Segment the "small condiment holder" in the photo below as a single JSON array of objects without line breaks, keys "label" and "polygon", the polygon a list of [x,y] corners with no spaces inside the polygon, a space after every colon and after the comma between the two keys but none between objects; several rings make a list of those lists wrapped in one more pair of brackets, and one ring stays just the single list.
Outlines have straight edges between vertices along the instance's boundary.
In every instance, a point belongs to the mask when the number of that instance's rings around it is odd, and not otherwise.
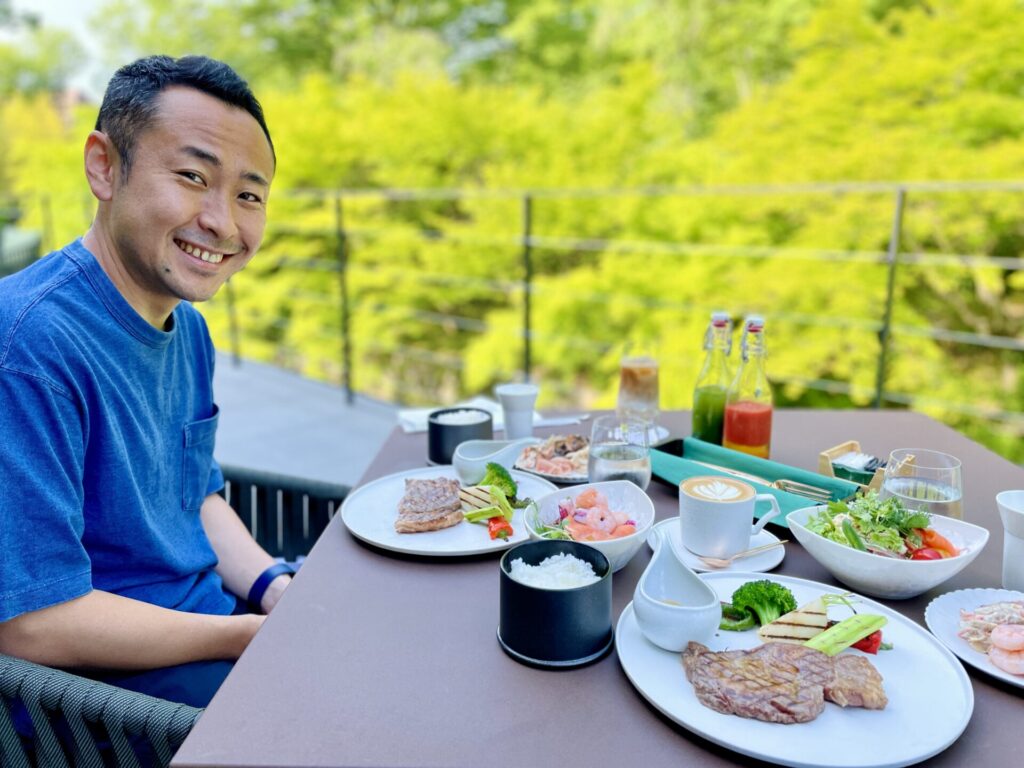
[{"label": "small condiment holder", "polygon": [[[860,443],[855,440],[850,440],[819,453],[819,460],[818,473],[826,477],[837,478],[832,462],[847,453],[852,452],[861,452]],[[839,478],[857,483],[863,489],[869,489],[877,492],[881,490],[885,474],[885,467],[880,467],[875,470],[868,483],[863,483],[851,477]]]}]

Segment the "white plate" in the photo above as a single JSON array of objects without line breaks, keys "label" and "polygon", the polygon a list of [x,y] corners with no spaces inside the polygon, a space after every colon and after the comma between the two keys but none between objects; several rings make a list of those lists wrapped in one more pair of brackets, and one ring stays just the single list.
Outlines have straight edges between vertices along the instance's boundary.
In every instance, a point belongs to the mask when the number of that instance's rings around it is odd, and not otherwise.
[{"label": "white plate", "polygon": [[[477,554],[503,550],[530,539],[520,510],[516,509],[512,524],[514,534],[506,540],[490,540],[486,526],[464,522],[442,530],[416,533],[397,533],[394,528],[399,503],[405,491],[405,479],[458,478],[453,466],[445,465],[411,470],[382,477],[356,489],[347,496],[341,507],[342,520],[353,536],[387,550],[411,554],[437,556],[455,556]],[[512,470],[512,477],[519,486],[518,497],[537,498],[557,489],[550,482]]]},{"label": "white plate", "polygon": [[670,431],[665,427],[658,425],[653,425],[648,427],[648,442],[649,446],[654,447],[666,441],[670,435]]},{"label": "white plate", "polygon": [[538,470],[528,469],[515,465],[516,470],[536,476],[550,482],[568,485],[587,483],[590,478],[587,474],[554,475],[537,471]]},{"label": "white plate", "polygon": [[[785,544],[735,561],[725,568],[711,568],[696,555],[686,548],[682,540],[678,516],[656,524],[648,535],[647,542],[652,551],[655,545],[653,536],[667,535],[680,560],[691,569],[698,572],[763,572],[771,570],[781,563],[785,555]],[[752,548],[780,541],[779,537],[763,529],[751,538],[749,547]]]},{"label": "white plate", "polygon": [[946,593],[932,600],[927,607],[925,613],[925,622],[932,633],[963,661],[981,671],[1017,687],[1024,688],[1024,676],[1011,674],[998,668],[990,662],[987,655],[975,650],[964,640],[958,636],[960,625],[960,610],[965,609],[972,610],[984,605],[999,602],[1024,600],[1024,593],[1011,590],[991,588],[975,588],[958,590]]},{"label": "white plate", "polygon": [[[786,725],[769,723],[716,712],[699,703],[680,663],[679,654],[663,651],[646,640],[637,626],[631,603],[622,613],[616,631],[616,650],[626,675],[644,698],[671,720],[714,743],[752,757],[787,766],[842,768],[897,768],[924,760],[948,748],[964,731],[973,710],[973,692],[969,678],[954,656],[926,630],[906,617],[866,598],[857,609],[889,618],[882,635],[895,649],[869,657],[884,679],[884,687],[889,700],[885,710],[844,709],[829,702],[820,717],[806,724]],[[791,577],[774,576],[770,579],[791,588],[799,605],[836,590],[833,586]],[[710,645],[713,650],[752,648],[759,644],[755,630],[739,633],[719,631]],[[726,601],[752,574],[713,573],[701,576]],[[839,607],[831,609],[835,618],[841,618]]]}]

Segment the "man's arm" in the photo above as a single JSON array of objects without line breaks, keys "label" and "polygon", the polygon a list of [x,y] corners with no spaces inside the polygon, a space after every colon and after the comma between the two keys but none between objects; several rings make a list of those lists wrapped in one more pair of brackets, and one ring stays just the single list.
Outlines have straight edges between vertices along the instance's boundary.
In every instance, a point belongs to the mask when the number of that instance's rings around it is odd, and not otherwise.
[{"label": "man's arm", "polygon": [[[274,559],[259,546],[237,514],[219,494],[212,494],[204,500],[200,513],[202,524],[218,558],[216,570],[230,591],[244,600],[250,589],[262,572],[275,563]],[[270,613],[292,578],[286,573],[275,578],[268,587],[261,601],[261,606],[265,613]]]},{"label": "man's arm", "polygon": [[60,604],[23,614],[0,624],[0,652],[50,666],[117,669],[147,669],[181,664],[194,661],[238,658],[266,617],[253,615],[223,616],[187,613],[164,608],[106,592],[94,590],[83,596]]}]

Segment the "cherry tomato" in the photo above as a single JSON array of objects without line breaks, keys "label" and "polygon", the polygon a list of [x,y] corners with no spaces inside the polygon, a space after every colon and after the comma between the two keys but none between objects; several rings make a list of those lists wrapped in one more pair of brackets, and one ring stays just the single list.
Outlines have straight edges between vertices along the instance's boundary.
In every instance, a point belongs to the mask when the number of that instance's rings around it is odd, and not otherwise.
[{"label": "cherry tomato", "polygon": [[925,547],[916,550],[912,553],[911,558],[913,560],[940,560],[944,558],[943,552],[937,549],[929,547]]}]

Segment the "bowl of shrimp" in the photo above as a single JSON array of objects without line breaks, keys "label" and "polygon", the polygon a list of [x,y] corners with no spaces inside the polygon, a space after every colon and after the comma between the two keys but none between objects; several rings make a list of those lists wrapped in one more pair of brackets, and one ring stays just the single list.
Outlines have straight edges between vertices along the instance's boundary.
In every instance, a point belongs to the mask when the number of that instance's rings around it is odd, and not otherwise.
[{"label": "bowl of shrimp", "polygon": [[655,519],[654,505],[646,493],[630,481],[614,480],[558,490],[539,498],[528,508],[524,517],[527,530],[531,538],[576,541],[594,547],[608,558],[613,572],[622,569],[643,545]]}]

